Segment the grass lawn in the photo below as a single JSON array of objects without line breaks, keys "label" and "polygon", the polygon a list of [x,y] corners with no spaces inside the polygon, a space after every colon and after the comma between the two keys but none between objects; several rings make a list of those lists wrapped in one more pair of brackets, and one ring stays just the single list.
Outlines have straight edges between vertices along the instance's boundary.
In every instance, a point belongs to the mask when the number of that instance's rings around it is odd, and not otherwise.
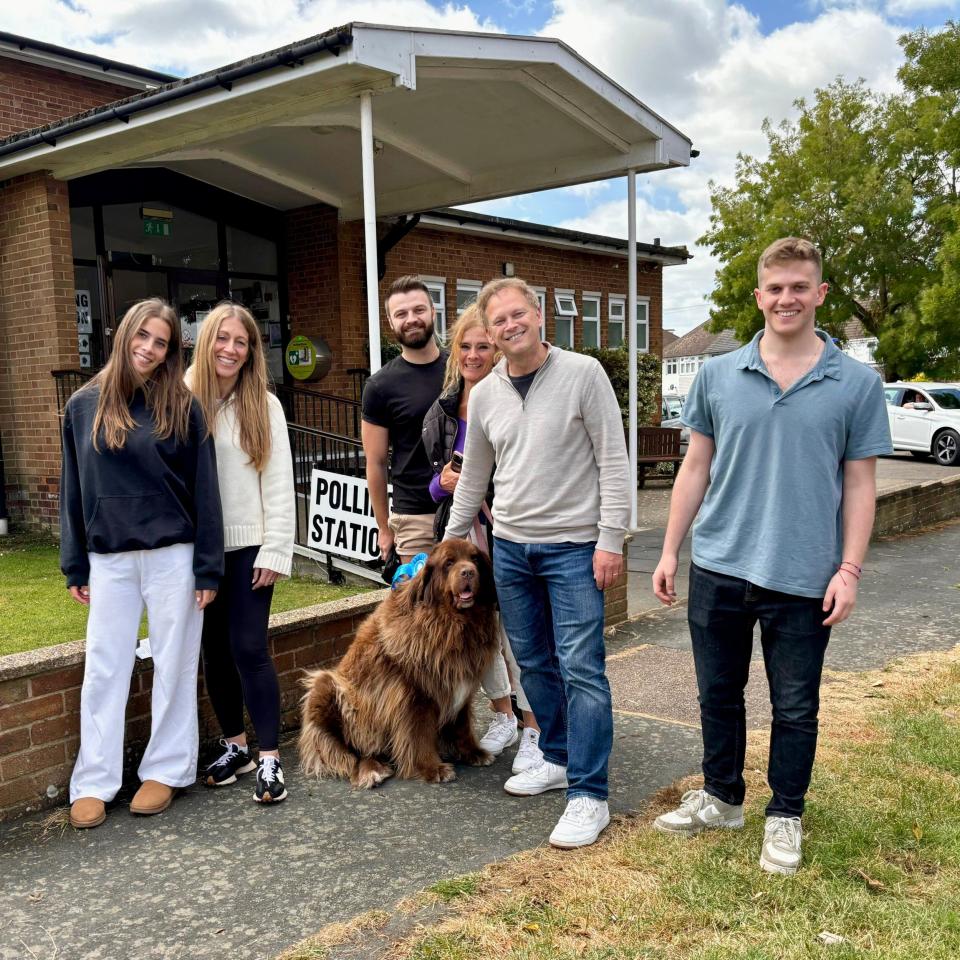
[{"label": "grass lawn", "polygon": [[[949,653],[922,655],[873,674],[836,674],[823,690],[820,747],[805,820],[804,865],[794,878],[767,875],[758,868],[765,796],[766,734],[751,734],[747,757],[748,785],[747,825],[744,830],[711,832],[692,840],[659,835],[649,825],[656,813],[674,806],[682,791],[700,783],[692,778],[662,792],[638,818],[617,821],[594,848],[568,853],[539,849],[490,866],[479,873],[441,882],[396,914],[408,917],[406,938],[394,943],[384,931],[383,955],[395,960],[461,960],[487,958],[523,960],[794,960],[867,958],[884,960],[956,960],[960,942],[960,646]],[[283,954],[282,960],[312,960],[328,956],[332,946],[369,942],[388,921],[373,913],[348,925],[329,929]],[[829,946],[821,941],[823,933],[843,938]]]},{"label": "grass lawn", "polygon": [[[23,535],[0,538],[0,582],[3,586],[0,596],[0,656],[84,638],[87,610],[72,600],[67,591],[59,567],[57,546],[52,540]],[[280,612],[352,595],[369,588],[350,585],[339,587],[308,579],[292,578],[276,584],[271,611]],[[147,635],[142,624],[141,635]]]}]

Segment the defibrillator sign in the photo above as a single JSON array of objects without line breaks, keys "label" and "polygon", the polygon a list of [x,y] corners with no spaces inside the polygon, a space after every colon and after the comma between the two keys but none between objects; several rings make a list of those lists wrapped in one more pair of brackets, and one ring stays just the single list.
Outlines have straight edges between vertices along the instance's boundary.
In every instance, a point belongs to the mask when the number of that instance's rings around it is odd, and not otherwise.
[{"label": "defibrillator sign", "polygon": [[379,558],[378,529],[366,482],[362,479],[314,469],[312,475],[308,530],[308,546],[335,555],[356,560],[367,561]]}]

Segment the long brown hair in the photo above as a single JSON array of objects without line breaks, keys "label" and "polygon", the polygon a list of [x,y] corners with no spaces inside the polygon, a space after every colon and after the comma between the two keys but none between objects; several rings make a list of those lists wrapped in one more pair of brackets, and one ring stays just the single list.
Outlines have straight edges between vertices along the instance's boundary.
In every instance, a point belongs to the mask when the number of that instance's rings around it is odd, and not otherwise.
[{"label": "long brown hair", "polygon": [[[174,310],[162,299],[147,299],[133,304],[126,312],[116,331],[111,355],[102,371],[91,381],[91,386],[99,386],[99,397],[94,422],[92,438],[94,449],[98,451],[101,437],[108,450],[117,451],[124,447],[127,435],[136,425],[129,407],[137,389],[143,389],[154,421],[156,438],[166,439],[174,434],[179,442],[184,442],[188,436],[191,396],[183,382],[183,364],[179,321]],[[133,339],[144,323],[155,317],[166,323],[170,331],[165,359],[155,370],[146,381],[132,365],[131,352]]]},{"label": "long brown hair", "polygon": [[[445,369],[445,373],[442,390],[443,395],[455,395],[459,394],[463,384],[459,363],[459,358],[462,341],[469,330],[477,328],[489,339],[484,321],[475,300],[465,308],[453,327],[449,348],[449,354]],[[495,355],[495,362],[499,357],[499,350]]]},{"label": "long brown hair", "polygon": [[215,363],[215,349],[220,326],[229,316],[239,320],[244,326],[248,341],[248,355],[238,374],[231,396],[236,408],[240,445],[258,472],[262,470],[270,456],[271,438],[267,394],[267,372],[260,330],[251,313],[244,307],[231,301],[223,301],[206,316],[198,335],[192,363],[188,373],[187,382],[203,409],[209,431],[213,430],[220,408],[220,395]]}]

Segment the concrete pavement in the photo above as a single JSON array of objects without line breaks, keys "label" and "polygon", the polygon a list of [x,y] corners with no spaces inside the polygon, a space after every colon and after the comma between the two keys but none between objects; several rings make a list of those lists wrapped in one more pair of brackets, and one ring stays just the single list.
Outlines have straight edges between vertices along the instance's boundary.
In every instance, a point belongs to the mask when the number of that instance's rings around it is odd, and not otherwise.
[{"label": "concrete pavement", "polygon": [[[500,790],[511,760],[506,755],[486,770],[461,769],[459,781],[442,787],[394,781],[371,793],[358,793],[342,782],[304,781],[286,747],[290,800],[268,810],[252,803],[250,780],[216,791],[193,787],[159,818],[134,819],[122,805],[112,810],[104,827],[83,833],[59,825],[44,829],[44,816],[1,825],[0,960],[27,957],[64,960],[151,960],[155,958],[267,958],[331,922],[344,921],[371,909],[383,909],[440,879],[468,872],[511,853],[544,843],[564,805],[560,793],[525,799],[509,798]],[[615,739],[611,773],[611,806],[614,814],[637,810],[659,788],[698,768],[700,751],[695,684],[683,608],[643,617],[619,629],[609,648],[609,672],[615,700]],[[862,670],[918,650],[948,649],[960,640],[960,523],[932,532],[873,545],[861,589],[861,603],[854,620],[836,629],[826,658],[829,669]],[[767,722],[766,688],[761,664],[755,664],[747,696],[751,726]]]}]

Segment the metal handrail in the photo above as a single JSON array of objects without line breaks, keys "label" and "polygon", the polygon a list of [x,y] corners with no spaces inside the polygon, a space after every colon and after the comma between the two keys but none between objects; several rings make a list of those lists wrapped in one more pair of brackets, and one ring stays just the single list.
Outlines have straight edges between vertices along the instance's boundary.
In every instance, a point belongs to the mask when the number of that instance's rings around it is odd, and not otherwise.
[{"label": "metal handrail", "polygon": [[297,387],[278,384],[275,388],[276,393],[281,402],[288,422],[312,428],[359,441],[361,434],[361,406],[360,401]]},{"label": "metal handrail", "polygon": [[50,372],[54,379],[57,393],[58,415],[63,416],[67,402],[72,394],[93,377],[96,373],[80,369],[57,369]]}]

